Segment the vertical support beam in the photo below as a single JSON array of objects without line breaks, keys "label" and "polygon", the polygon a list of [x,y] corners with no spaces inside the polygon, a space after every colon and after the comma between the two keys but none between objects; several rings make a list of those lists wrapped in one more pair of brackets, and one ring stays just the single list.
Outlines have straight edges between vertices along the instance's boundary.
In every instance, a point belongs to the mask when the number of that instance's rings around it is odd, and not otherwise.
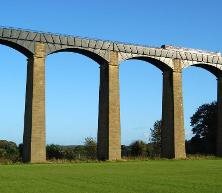
[{"label": "vertical support beam", "polygon": [[217,109],[218,107],[217,112],[217,140],[216,151],[216,155],[222,157],[222,77],[220,74],[217,78]]},{"label": "vertical support beam", "polygon": [[120,112],[119,89],[119,73],[118,56],[118,52],[114,52],[110,51],[110,61],[108,64],[100,66],[100,78],[99,101],[99,110],[98,131],[98,135],[97,137],[98,143],[97,147],[98,157],[99,160],[116,160],[121,159],[120,131]]},{"label": "vertical support beam", "polygon": [[45,162],[46,160],[45,134],[45,45],[41,43],[36,43],[35,48],[35,53],[32,57],[28,58],[27,71],[26,95],[24,125],[23,146],[23,161],[26,162],[36,163]]},{"label": "vertical support beam", "polygon": [[177,59],[173,60],[174,66],[174,71],[169,70],[163,72],[163,88],[162,111],[162,131],[161,135],[162,141],[162,157],[179,159],[178,158],[186,158],[185,151],[184,126],[183,104],[182,89],[182,82],[181,65],[181,61]]}]

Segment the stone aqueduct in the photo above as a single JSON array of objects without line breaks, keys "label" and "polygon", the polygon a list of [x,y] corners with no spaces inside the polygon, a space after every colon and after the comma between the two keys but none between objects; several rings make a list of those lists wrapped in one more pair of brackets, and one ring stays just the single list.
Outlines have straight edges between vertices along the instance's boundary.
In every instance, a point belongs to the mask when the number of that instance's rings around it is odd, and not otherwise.
[{"label": "stone aqueduct", "polygon": [[132,59],[136,59],[146,61],[158,67],[163,72],[163,89],[162,112],[163,127],[162,136],[162,156],[168,158],[185,158],[185,152],[184,125],[182,87],[182,80],[181,75],[182,69],[192,65],[204,68],[214,74],[217,78],[218,121],[217,126],[217,155],[222,157],[222,58],[220,54],[216,53],[190,49],[171,47],[161,47],[161,48],[136,45],[107,41],[76,37],[72,36],[37,32],[19,29],[0,27],[0,43],[15,49],[23,54],[27,57],[27,78],[23,142],[24,146],[23,158],[25,162],[44,162],[46,158],[45,141],[45,58],[50,54],[67,51],[83,54],[97,62],[100,66],[99,110],[98,129],[98,134],[97,138],[98,142],[98,159],[103,160],[110,160],[121,159],[120,128],[120,112],[119,89],[119,66],[122,61]]}]

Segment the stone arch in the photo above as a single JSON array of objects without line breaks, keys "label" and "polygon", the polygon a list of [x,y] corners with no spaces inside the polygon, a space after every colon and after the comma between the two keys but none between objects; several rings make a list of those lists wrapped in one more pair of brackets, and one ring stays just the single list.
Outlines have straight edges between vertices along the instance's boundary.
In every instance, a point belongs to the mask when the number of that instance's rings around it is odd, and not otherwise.
[{"label": "stone arch", "polygon": [[216,155],[221,157],[222,155],[222,121],[221,117],[222,111],[222,65],[220,64],[211,63],[197,62],[196,63],[189,61],[184,61],[184,65],[185,64],[182,69],[182,70],[191,66],[192,66],[204,69],[209,72],[210,72],[210,74],[214,75],[216,79],[216,86],[217,92],[216,96],[217,104],[217,123],[214,123],[217,125],[216,134]]},{"label": "stone arch", "polygon": [[93,60],[99,64],[99,65],[103,65],[108,63],[109,62],[109,58],[108,53],[104,53],[101,51],[93,50],[92,48],[92,50],[80,48],[67,47],[65,48],[57,49],[57,50],[49,52],[48,55],[55,54],[53,53],[66,52],[71,52],[80,54],[85,56]]},{"label": "stone arch", "polygon": [[139,60],[144,61],[150,63],[159,69],[163,72],[168,70],[172,70],[173,68],[173,64],[172,59],[159,57],[153,57],[141,55],[130,55],[132,56],[120,57],[120,62],[122,62],[128,60]]},{"label": "stone arch", "polygon": [[189,68],[187,67],[193,66],[201,68],[206,70],[216,76],[216,77],[221,76],[222,76],[222,66],[217,64],[205,63],[191,63],[184,65],[185,66],[181,69]]},{"label": "stone arch", "polygon": [[28,58],[32,56],[34,52],[22,45],[22,43],[20,44],[16,42],[4,39],[0,39],[0,44],[3,45],[7,46],[16,50],[24,55]]}]

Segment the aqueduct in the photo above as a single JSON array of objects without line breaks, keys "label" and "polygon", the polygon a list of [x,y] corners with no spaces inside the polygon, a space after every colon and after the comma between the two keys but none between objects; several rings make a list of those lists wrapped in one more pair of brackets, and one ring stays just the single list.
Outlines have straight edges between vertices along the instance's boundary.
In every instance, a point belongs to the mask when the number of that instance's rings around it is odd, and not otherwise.
[{"label": "aqueduct", "polygon": [[214,74],[217,78],[218,123],[217,124],[217,155],[222,157],[222,58],[221,54],[199,50],[168,46],[162,46],[161,48],[136,45],[107,41],[77,37],[66,35],[47,33],[11,28],[0,27],[0,43],[15,49],[23,54],[27,57],[27,74],[26,93],[25,112],[23,141],[24,147],[23,158],[25,162],[43,162],[46,160],[45,139],[45,60],[48,54],[67,51],[80,53],[96,61],[100,66],[99,110],[98,127],[98,134],[97,138],[98,142],[98,159],[103,160],[112,160],[121,159],[120,126],[119,76],[119,66],[122,61],[132,59],[137,59],[146,61],[158,67],[163,72],[163,89],[162,112],[163,127],[162,130],[162,156],[168,158],[185,158],[185,152],[184,125],[182,87],[182,69],[192,65],[204,68]]}]

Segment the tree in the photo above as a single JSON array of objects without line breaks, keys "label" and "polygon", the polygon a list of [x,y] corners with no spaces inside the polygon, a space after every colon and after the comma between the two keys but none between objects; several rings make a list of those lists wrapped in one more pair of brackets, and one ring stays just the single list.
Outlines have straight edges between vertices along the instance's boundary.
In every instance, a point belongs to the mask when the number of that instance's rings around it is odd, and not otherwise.
[{"label": "tree", "polygon": [[160,156],[161,152],[161,133],[162,121],[160,120],[158,120],[154,123],[153,128],[154,129],[150,129],[151,133],[150,142],[152,145],[152,147],[151,154],[155,156]]},{"label": "tree", "polygon": [[85,146],[83,145],[77,145],[76,147],[75,145],[74,151],[76,155],[76,159],[84,159],[86,156],[85,157],[86,153]]},{"label": "tree", "polygon": [[56,145],[52,144],[51,145],[47,145],[46,147],[46,151],[47,159],[63,159],[64,157],[64,153],[63,149],[60,145]]},{"label": "tree", "polygon": [[77,158],[77,153],[76,155],[75,148],[73,147],[62,147],[63,149],[63,158],[69,160],[73,160]]},{"label": "tree", "polygon": [[92,159],[96,159],[97,155],[97,145],[96,140],[95,140],[91,137],[87,137],[86,139],[85,137],[85,140],[84,144],[87,158]]},{"label": "tree", "polygon": [[147,147],[146,143],[141,140],[137,140],[130,144],[131,154],[131,155],[136,157],[139,156],[147,156]]},{"label": "tree", "polygon": [[17,147],[16,143],[9,141],[4,140],[0,140],[0,159],[7,160],[11,160],[9,161],[16,162],[21,160],[21,159],[18,147]]},{"label": "tree", "polygon": [[211,154],[215,154],[216,150],[216,139],[217,119],[217,102],[214,102],[210,103],[201,105],[193,115],[191,118],[191,121],[192,131],[194,135],[191,139],[189,143],[187,143],[191,146],[187,149],[191,152],[187,152],[189,153],[198,153]]},{"label": "tree", "polygon": [[131,151],[130,146],[125,145],[121,145],[121,157],[129,157],[131,155]]}]

